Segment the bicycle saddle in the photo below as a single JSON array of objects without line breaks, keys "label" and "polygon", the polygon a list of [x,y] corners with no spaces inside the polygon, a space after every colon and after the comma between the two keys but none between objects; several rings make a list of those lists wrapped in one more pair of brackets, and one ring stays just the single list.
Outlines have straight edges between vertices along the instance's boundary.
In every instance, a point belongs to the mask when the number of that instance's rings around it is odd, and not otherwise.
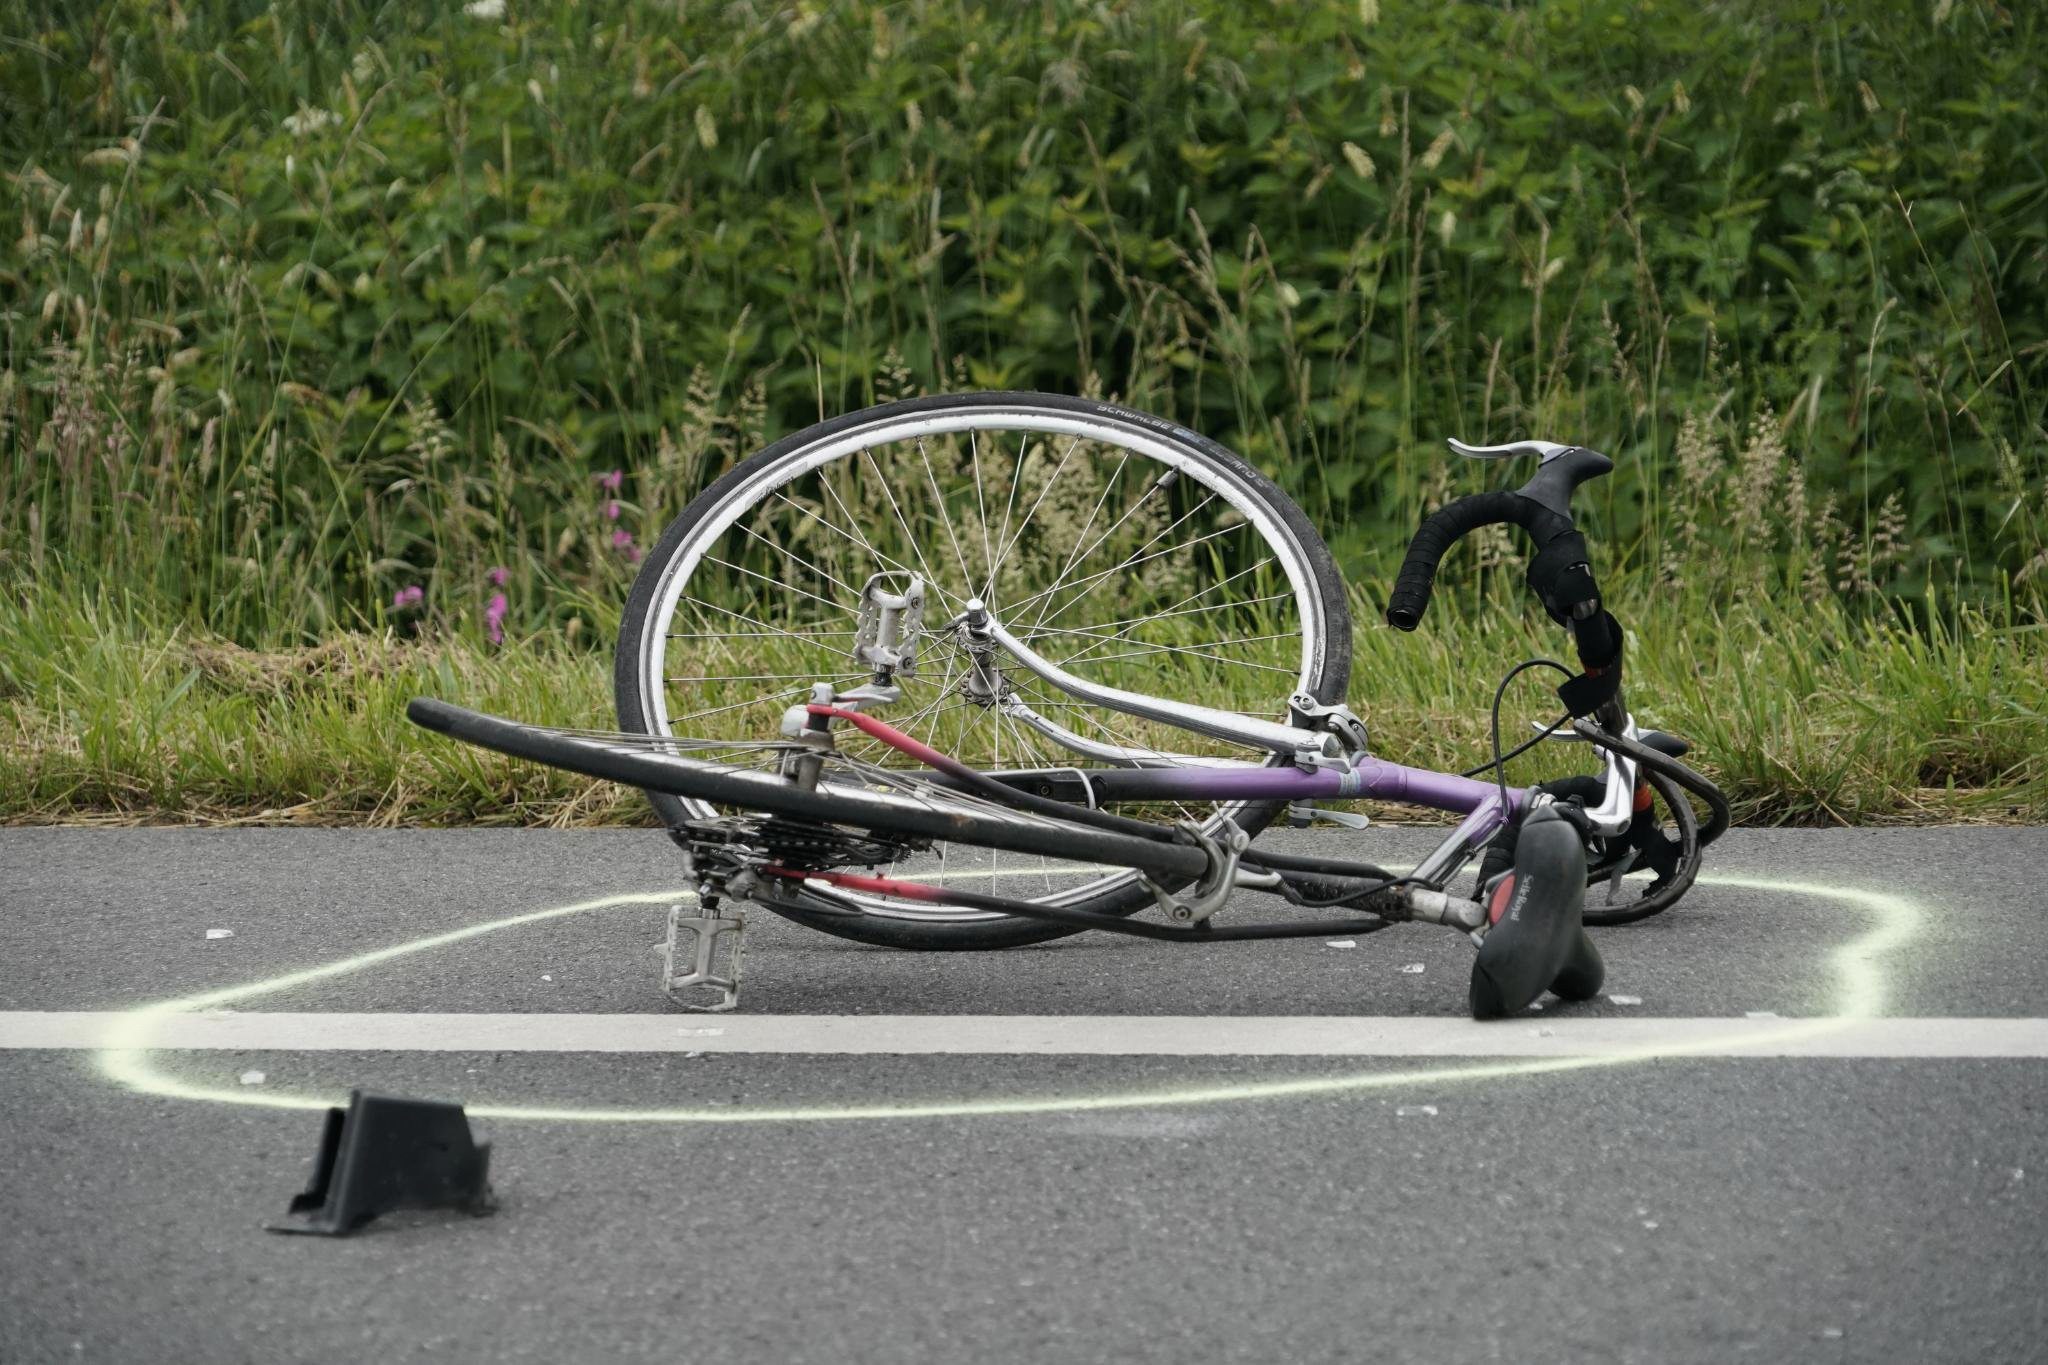
[{"label": "bicycle saddle", "polygon": [[1480,947],[1470,980],[1469,1005],[1474,1019],[1500,1018],[1524,1009],[1547,989],[1568,1000],[1585,1000],[1597,994],[1604,980],[1604,961],[1582,925],[1587,863],[1580,832],[1548,805],[1528,814],[1518,832],[1513,870],[1496,884],[1487,899],[1491,927]]}]

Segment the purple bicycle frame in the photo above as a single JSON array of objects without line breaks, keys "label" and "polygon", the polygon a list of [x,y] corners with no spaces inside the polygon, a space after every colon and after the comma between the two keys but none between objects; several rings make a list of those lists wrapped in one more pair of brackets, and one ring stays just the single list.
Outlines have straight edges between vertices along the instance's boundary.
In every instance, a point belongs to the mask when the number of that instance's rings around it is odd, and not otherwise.
[{"label": "purple bicycle frame", "polygon": [[[1413,875],[1429,881],[1461,864],[1467,853],[1519,816],[1529,800],[1528,792],[1509,788],[1504,801],[1499,784],[1391,763],[1360,754],[1349,769],[1288,764],[1267,767],[1194,765],[1086,770],[1085,778],[1097,795],[1118,800],[1175,799],[1201,801],[1351,799],[1369,797],[1463,813],[1466,817],[1448,840]],[[990,616],[979,600],[968,603],[968,632],[1000,646],[1034,675],[1081,701],[1282,754],[1315,753],[1335,758],[1338,742],[1330,734],[1187,703],[1172,703],[1078,677],[1039,655]],[[1076,738],[1023,707],[1024,722],[1069,743]]]},{"label": "purple bicycle frame", "polygon": [[1100,795],[1120,800],[1186,800],[1199,801],[1352,799],[1373,798],[1466,814],[1450,841],[1468,848],[1483,842],[1520,815],[1528,800],[1527,789],[1509,788],[1504,808],[1498,784],[1389,762],[1362,755],[1351,772],[1320,768],[1308,771],[1292,765],[1257,768],[1186,767],[1090,769],[1088,779]]}]

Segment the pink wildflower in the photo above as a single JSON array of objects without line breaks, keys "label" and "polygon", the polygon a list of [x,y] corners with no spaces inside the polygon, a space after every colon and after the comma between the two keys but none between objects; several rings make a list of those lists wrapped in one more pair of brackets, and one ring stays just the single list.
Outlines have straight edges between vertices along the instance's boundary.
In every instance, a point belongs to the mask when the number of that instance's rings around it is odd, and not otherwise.
[{"label": "pink wildflower", "polygon": [[506,586],[509,580],[509,571],[504,567],[494,567],[487,571],[486,580],[493,587],[502,588]]},{"label": "pink wildflower", "polygon": [[623,470],[615,469],[610,471],[593,475],[593,481],[607,492],[618,492],[622,486],[623,478]]},{"label": "pink wildflower", "polygon": [[493,644],[503,644],[503,621],[509,610],[509,605],[505,594],[500,592],[493,595],[488,602],[485,613],[485,620],[487,635]]},{"label": "pink wildflower", "polygon": [[604,515],[607,520],[614,521],[618,520],[621,514],[621,504],[615,500],[607,502],[604,511]]},{"label": "pink wildflower", "polygon": [[411,610],[423,604],[424,594],[423,588],[416,584],[405,586],[395,593],[392,602],[393,609],[399,611]]},{"label": "pink wildflower", "polygon": [[628,562],[637,562],[640,557],[640,552],[635,544],[633,535],[627,530],[620,528],[613,531],[611,539],[611,546],[626,558]]}]

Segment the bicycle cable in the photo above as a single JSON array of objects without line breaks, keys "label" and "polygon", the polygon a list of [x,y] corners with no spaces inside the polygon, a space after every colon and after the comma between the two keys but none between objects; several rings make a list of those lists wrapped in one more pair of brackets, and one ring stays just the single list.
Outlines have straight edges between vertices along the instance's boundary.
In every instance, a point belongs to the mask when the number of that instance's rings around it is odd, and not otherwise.
[{"label": "bicycle cable", "polygon": [[[1503,763],[1517,758],[1570,724],[1572,717],[1568,711],[1550,725],[1499,757],[1498,762]],[[1496,766],[1496,760],[1490,760],[1463,772],[1458,775],[1467,778],[1475,778]]]},{"label": "bicycle cable", "polygon": [[1534,657],[1520,662],[1504,676],[1496,690],[1490,710],[1490,727],[1493,761],[1465,775],[1474,776],[1489,766],[1493,769],[1503,812],[1509,808],[1505,776],[1505,764],[1508,758],[1518,755],[1560,727],[1570,716],[1566,717],[1515,750],[1513,754],[1502,754],[1500,734],[1500,712],[1506,690],[1515,677],[1532,668],[1546,666],[1556,670],[1568,680],[1575,676],[1570,669],[1558,661],[1544,657]]},{"label": "bicycle cable", "polygon": [[[1490,710],[1492,760],[1459,775],[1465,777],[1474,777],[1490,768],[1494,771],[1503,812],[1509,808],[1505,781],[1505,763],[1527,751],[1569,723],[1572,718],[1568,713],[1511,751],[1502,752],[1499,725],[1500,711],[1508,685],[1521,673],[1535,667],[1550,667],[1568,679],[1574,676],[1566,666],[1554,659],[1536,657],[1522,661],[1504,676],[1496,690]],[[1375,886],[1327,898],[1313,900],[1289,898],[1294,904],[1307,908],[1327,908],[1410,883],[1415,879],[1406,875],[1389,878]]]}]

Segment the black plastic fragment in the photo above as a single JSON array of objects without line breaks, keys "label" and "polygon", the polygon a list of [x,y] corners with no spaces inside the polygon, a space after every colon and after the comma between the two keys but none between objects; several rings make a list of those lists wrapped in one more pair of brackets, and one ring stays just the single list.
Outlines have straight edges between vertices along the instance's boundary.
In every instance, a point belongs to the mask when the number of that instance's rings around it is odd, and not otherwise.
[{"label": "black plastic fragment", "polygon": [[489,1213],[495,1207],[487,1177],[490,1144],[475,1142],[461,1104],[383,1095],[353,1090],[347,1110],[337,1107],[328,1109],[313,1182],[291,1202],[286,1219],[265,1225],[271,1232],[345,1236],[381,1214],[402,1209],[451,1209],[477,1215]]}]

